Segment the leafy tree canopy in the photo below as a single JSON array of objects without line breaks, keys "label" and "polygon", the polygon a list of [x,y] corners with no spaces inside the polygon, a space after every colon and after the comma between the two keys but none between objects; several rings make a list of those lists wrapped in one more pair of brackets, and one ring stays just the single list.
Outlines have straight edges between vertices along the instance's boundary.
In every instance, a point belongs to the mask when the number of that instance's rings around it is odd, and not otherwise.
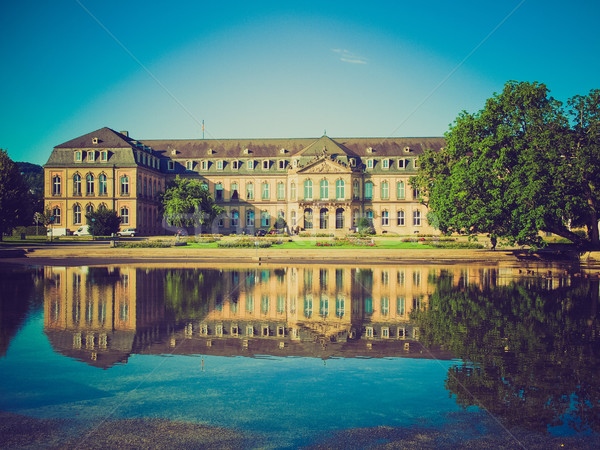
[{"label": "leafy tree canopy", "polygon": [[161,207],[162,205],[162,213],[169,225],[181,227],[188,227],[201,228],[204,226],[210,226],[213,222],[223,211],[218,205],[216,205],[207,188],[197,180],[189,179],[183,179],[177,176],[175,180],[168,185],[162,196]]},{"label": "leafy tree canopy", "polygon": [[[429,210],[428,220],[445,232],[460,232],[469,234],[490,233],[511,244],[544,245],[538,231],[550,232],[569,239],[582,246],[599,246],[598,225],[600,202],[600,91],[595,90],[585,97],[577,96],[569,101],[570,110],[565,112],[562,103],[549,96],[549,91],[544,84],[510,81],[505,86],[503,92],[488,99],[484,109],[474,114],[462,112],[446,134],[446,147],[439,152],[427,151],[419,159],[419,173],[410,183],[424,192]],[[587,239],[572,232],[570,226],[586,226],[588,231]]]},{"label": "leafy tree canopy", "polygon": [[115,210],[111,210],[104,208],[100,208],[97,210],[86,214],[87,223],[89,226],[89,231],[92,236],[110,236],[118,232],[121,219]]},{"label": "leafy tree canopy", "polygon": [[2,235],[18,225],[27,224],[31,223],[31,212],[32,198],[28,188],[22,177],[17,165],[8,156],[6,150],[0,149],[0,240],[2,239]]}]

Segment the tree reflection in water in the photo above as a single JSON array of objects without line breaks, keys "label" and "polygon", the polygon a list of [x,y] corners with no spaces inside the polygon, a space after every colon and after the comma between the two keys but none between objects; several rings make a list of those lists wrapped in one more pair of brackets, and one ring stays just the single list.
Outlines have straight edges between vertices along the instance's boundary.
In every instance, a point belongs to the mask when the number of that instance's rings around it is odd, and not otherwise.
[{"label": "tree reflection in water", "polygon": [[506,426],[519,426],[542,431],[549,427],[566,425],[575,431],[600,431],[600,345],[597,315],[599,298],[599,284],[597,279],[565,278],[558,289],[548,289],[547,280],[541,277],[521,279],[507,286],[485,287],[471,285],[458,289],[450,273],[443,273],[433,281],[437,288],[430,298],[428,310],[413,311],[413,318],[421,328],[421,340],[424,345],[439,344],[464,361],[450,368],[446,381],[446,387],[463,407],[475,405],[484,408],[496,417],[503,419]]}]

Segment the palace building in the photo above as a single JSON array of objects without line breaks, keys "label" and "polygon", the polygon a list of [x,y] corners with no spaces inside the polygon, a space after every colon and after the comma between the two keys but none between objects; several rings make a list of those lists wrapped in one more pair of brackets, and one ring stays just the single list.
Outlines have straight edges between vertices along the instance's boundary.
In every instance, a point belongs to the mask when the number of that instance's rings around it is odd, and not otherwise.
[{"label": "palace building", "polygon": [[346,233],[353,229],[361,217],[368,217],[378,234],[385,233],[400,235],[433,234],[438,233],[426,220],[426,206],[421,204],[419,192],[410,187],[409,178],[417,173],[417,157],[427,149],[439,150],[444,144],[444,138],[337,138],[259,139],[134,140],[126,131],[118,132],[106,127],[55,146],[45,167],[45,206],[52,211],[55,218],[54,227],[73,231],[85,224],[85,214],[98,208],[115,209],[122,218],[122,228],[136,228],[138,233],[145,235],[162,234],[169,231],[159,216],[159,195],[176,176],[196,179],[203,183],[224,212],[206,232],[246,234],[271,227],[278,217],[283,217],[291,229],[313,233]]}]

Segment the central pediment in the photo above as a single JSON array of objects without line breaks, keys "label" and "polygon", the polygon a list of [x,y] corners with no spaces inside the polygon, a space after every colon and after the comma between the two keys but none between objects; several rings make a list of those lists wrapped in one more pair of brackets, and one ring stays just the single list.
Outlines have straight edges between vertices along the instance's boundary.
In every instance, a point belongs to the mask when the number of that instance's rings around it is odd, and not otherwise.
[{"label": "central pediment", "polygon": [[297,171],[298,173],[307,174],[317,173],[324,174],[333,174],[346,173],[350,173],[353,171],[348,167],[344,166],[329,159],[321,159],[308,165]]}]

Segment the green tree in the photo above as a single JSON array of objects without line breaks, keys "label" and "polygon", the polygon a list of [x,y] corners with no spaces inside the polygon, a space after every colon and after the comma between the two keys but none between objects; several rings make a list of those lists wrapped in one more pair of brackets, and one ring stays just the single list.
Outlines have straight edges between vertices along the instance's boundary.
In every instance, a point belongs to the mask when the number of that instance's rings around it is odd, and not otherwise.
[{"label": "green tree", "polygon": [[31,220],[31,211],[32,199],[28,188],[21,175],[17,165],[8,156],[6,150],[0,149],[0,242],[2,239],[3,234],[8,232],[18,225],[29,225]]},{"label": "green tree", "polygon": [[[597,216],[586,197],[594,197],[598,201],[598,191],[588,185],[593,173],[583,175],[574,170],[575,166],[586,164],[583,155],[599,158],[598,146],[581,144],[587,151],[577,151],[576,138],[560,102],[549,96],[549,91],[543,83],[511,82],[505,85],[503,92],[488,99],[484,109],[475,114],[462,112],[446,135],[446,147],[439,152],[427,151],[419,158],[419,173],[410,183],[424,192],[429,210],[428,220],[445,232],[458,232],[470,234],[490,233],[510,244],[527,244],[535,247],[544,245],[538,231],[550,232],[569,239],[581,246],[597,244]],[[586,225],[590,231],[587,240],[570,230],[570,225]],[[596,238],[591,237],[595,226]]]},{"label": "green tree", "polygon": [[100,208],[97,210],[86,214],[87,223],[89,226],[89,231],[92,236],[109,236],[118,232],[121,219],[116,211],[104,208]]},{"label": "green tree", "polygon": [[223,211],[220,207],[216,205],[207,188],[202,185],[199,181],[191,179],[183,179],[177,176],[175,180],[168,185],[161,199],[161,213],[169,225],[177,227],[200,229],[205,226],[210,226],[213,222]]}]

